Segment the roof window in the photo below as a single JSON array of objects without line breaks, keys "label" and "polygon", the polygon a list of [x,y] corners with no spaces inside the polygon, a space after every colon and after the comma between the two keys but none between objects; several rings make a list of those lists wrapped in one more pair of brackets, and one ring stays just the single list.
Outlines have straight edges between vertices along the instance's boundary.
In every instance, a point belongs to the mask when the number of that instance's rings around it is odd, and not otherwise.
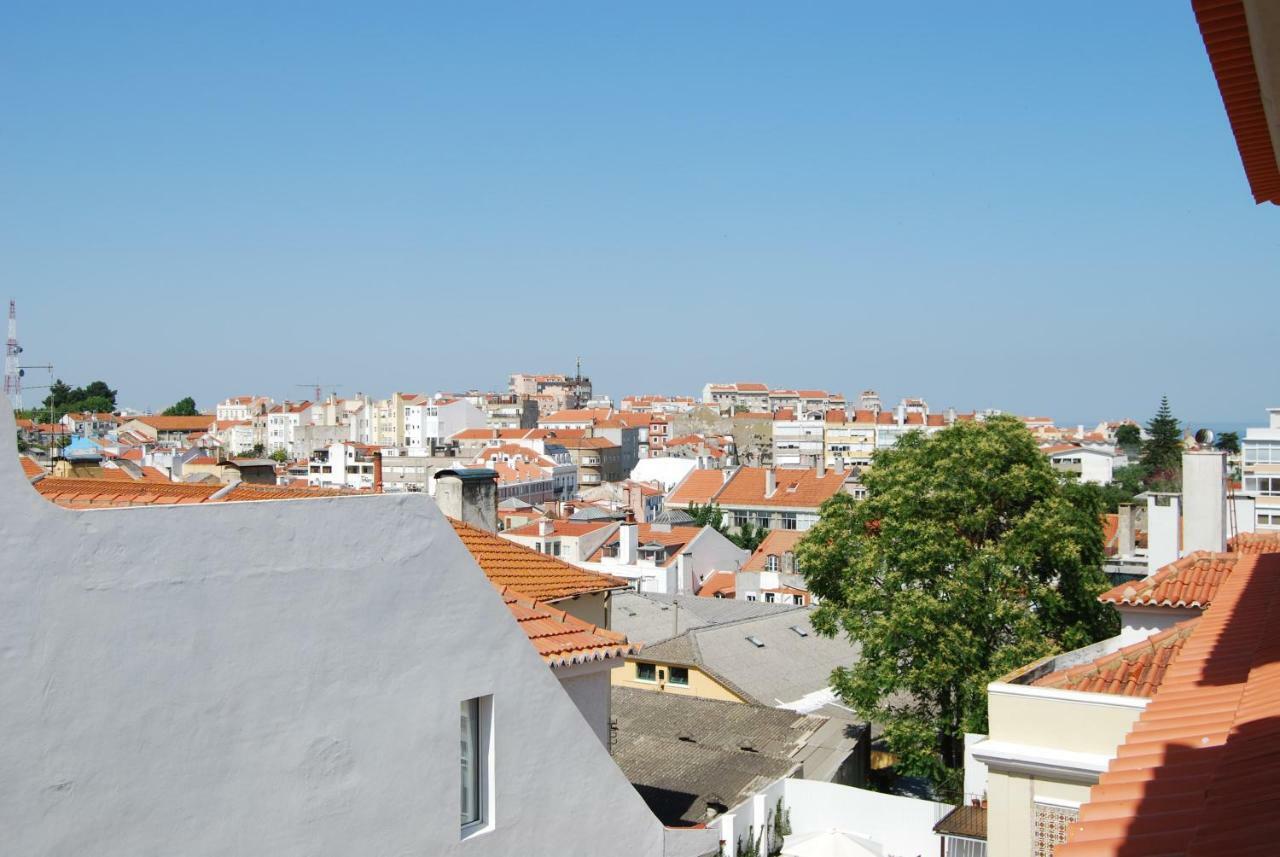
[{"label": "roof window", "polygon": [[808,631],[802,627],[798,625],[793,625],[789,627],[791,630],[801,637],[808,637]]},{"label": "roof window", "polygon": [[753,636],[747,636],[745,639],[757,648],[761,648],[765,647],[765,643],[756,636],[752,635]]}]

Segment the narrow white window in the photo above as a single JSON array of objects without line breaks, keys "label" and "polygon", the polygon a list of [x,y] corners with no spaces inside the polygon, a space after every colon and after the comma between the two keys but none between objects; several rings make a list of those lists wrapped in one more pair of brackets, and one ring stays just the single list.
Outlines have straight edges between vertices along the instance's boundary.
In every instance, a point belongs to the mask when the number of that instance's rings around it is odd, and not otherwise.
[{"label": "narrow white window", "polygon": [[467,699],[460,704],[461,721],[460,726],[460,802],[461,830],[464,837],[488,828],[492,820],[491,799],[491,712],[492,708],[491,697]]}]

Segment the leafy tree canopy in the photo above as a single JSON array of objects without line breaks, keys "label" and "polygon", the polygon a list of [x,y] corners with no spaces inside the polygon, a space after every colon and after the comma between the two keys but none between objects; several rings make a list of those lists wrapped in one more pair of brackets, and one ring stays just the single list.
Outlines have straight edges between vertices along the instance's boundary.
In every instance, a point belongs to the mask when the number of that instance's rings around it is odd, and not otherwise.
[{"label": "leafy tree canopy", "polygon": [[22,412],[29,418],[41,421],[57,421],[70,412],[114,412],[117,407],[116,397],[118,392],[111,388],[103,381],[97,380],[83,387],[72,387],[60,379],[56,379],[50,387],[49,393],[43,401],[40,407]]},{"label": "leafy tree canopy", "polygon": [[278,449],[270,454],[269,458],[279,463],[287,463],[289,459],[288,454],[284,449]]},{"label": "leafy tree canopy", "polygon": [[691,503],[686,511],[694,520],[694,524],[699,527],[709,526],[723,534],[726,530],[724,522],[722,509],[713,502],[706,504]]},{"label": "leafy tree canopy", "polygon": [[1126,450],[1136,450],[1140,449],[1142,441],[1140,428],[1136,424],[1126,423],[1117,428],[1115,434],[1117,445]]},{"label": "leafy tree canopy", "polygon": [[1072,649],[1117,632],[1115,610],[1095,600],[1108,584],[1103,571],[1102,506],[1097,490],[1056,474],[1026,428],[1015,418],[998,417],[982,422],[960,422],[930,437],[913,431],[879,454],[862,478],[868,495],[861,501],[841,492],[823,505],[821,521],[799,542],[796,559],[813,593],[822,599],[813,625],[824,634],[845,633],[863,649],[858,663],[836,670],[832,685],[860,715],[884,724],[886,739],[904,773],[929,777],[943,794],[957,795],[962,777],[964,732],[986,730],[987,684],[1004,673],[1059,649]]},{"label": "leafy tree canopy", "polygon": [[1239,454],[1241,450],[1239,434],[1233,431],[1228,431],[1220,434],[1216,440],[1214,445],[1217,450],[1232,454]]},{"label": "leafy tree canopy", "polygon": [[163,416],[197,416],[199,412],[196,407],[196,403],[192,397],[185,397],[163,411]]},{"label": "leafy tree canopy", "polygon": [[768,534],[768,529],[761,525],[753,525],[748,522],[741,527],[737,533],[729,534],[727,538],[740,548],[752,552],[756,550]]}]

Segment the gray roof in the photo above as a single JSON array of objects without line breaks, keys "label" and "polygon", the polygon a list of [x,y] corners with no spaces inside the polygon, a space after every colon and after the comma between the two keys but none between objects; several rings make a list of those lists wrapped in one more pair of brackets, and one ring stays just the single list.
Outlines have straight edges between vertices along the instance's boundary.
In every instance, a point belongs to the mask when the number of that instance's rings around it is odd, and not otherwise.
[{"label": "gray roof", "polygon": [[568,520],[577,521],[610,520],[616,518],[617,514],[595,507],[587,507],[576,510]]},{"label": "gray roof", "polygon": [[826,723],[824,719],[766,707],[626,688],[612,687],[612,713],[617,724],[612,757],[661,821],[668,825],[685,825],[707,821],[709,804],[716,813],[732,808],[768,784],[796,771],[800,764],[796,756],[815,733]]},{"label": "gray roof", "polygon": [[623,632],[630,638],[652,644],[694,628],[802,609],[797,606],[700,597],[692,595],[666,595],[632,592],[619,592],[612,597],[611,628]]},{"label": "gray roof", "polygon": [[[613,597],[612,628],[646,644],[636,658],[697,666],[738,694],[764,705],[788,704],[829,686],[831,673],[838,666],[852,666],[859,658],[859,648],[843,637],[827,638],[816,634],[810,622],[812,608],[690,596],[665,597],[625,592]],[[679,634],[672,635],[676,624],[675,605],[679,605]],[[757,647],[748,637],[764,644]]]},{"label": "gray roof", "polygon": [[680,509],[668,509],[656,516],[652,523],[675,525],[690,525],[696,523],[695,519],[685,511]]}]

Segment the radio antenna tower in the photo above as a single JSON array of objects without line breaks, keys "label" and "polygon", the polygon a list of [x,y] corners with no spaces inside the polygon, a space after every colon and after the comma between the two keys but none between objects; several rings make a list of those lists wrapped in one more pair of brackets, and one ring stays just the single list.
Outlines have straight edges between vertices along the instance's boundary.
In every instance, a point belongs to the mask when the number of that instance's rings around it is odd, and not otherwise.
[{"label": "radio antenna tower", "polygon": [[5,360],[4,391],[14,409],[20,409],[22,405],[21,383],[22,371],[19,365],[19,355],[23,352],[17,340],[16,309],[16,301],[12,298],[9,303],[8,332]]}]

